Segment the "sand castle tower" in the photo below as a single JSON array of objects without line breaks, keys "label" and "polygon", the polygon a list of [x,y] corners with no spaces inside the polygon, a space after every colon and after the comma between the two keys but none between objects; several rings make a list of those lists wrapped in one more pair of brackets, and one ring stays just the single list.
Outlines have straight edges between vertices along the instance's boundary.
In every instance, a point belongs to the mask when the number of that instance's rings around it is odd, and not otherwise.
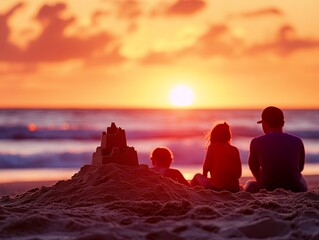
[{"label": "sand castle tower", "polygon": [[128,147],[126,141],[125,129],[117,128],[114,122],[113,122],[110,127],[107,127],[107,132],[102,132],[101,146],[97,147],[96,152],[93,153],[92,160],[92,165],[99,165],[111,163],[115,163],[125,165],[135,166],[139,165],[138,160],[137,153],[134,147]]}]

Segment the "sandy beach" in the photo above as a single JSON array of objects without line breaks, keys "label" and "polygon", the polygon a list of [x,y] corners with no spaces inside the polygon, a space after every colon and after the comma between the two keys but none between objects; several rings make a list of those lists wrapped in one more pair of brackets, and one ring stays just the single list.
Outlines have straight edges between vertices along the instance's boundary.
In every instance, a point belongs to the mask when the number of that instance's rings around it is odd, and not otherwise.
[{"label": "sandy beach", "polygon": [[70,179],[65,181],[51,182],[24,183],[24,188],[36,187],[14,196],[9,194],[14,191],[19,192],[24,191],[22,183],[0,185],[1,194],[0,205],[0,239],[7,239],[229,239],[319,239],[319,176],[306,176],[310,191],[303,193],[293,193],[282,189],[278,189],[272,192],[262,191],[256,194],[244,192],[233,193],[208,191],[201,188],[190,188],[163,177],[152,171],[145,164],[133,167],[113,164],[99,166],[86,165]]},{"label": "sandy beach", "polygon": [[[319,86],[319,31],[315,30],[319,25],[319,1],[252,1],[184,0],[0,0],[0,240],[221,240],[225,239],[246,240],[319,240],[319,102],[317,98]],[[250,184],[247,193],[244,186],[254,175],[259,184]],[[308,188],[299,173],[305,177]]]}]

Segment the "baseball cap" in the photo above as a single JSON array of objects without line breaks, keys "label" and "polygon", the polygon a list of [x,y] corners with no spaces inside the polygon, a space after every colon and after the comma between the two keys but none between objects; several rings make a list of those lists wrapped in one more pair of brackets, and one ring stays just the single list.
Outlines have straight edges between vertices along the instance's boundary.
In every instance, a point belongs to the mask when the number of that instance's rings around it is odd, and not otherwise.
[{"label": "baseball cap", "polygon": [[263,121],[268,123],[269,125],[274,126],[279,126],[283,125],[284,121],[284,115],[281,109],[280,109],[276,107],[270,106],[266,108],[265,108],[262,113],[262,120],[261,120],[257,122],[258,124],[263,122]]}]

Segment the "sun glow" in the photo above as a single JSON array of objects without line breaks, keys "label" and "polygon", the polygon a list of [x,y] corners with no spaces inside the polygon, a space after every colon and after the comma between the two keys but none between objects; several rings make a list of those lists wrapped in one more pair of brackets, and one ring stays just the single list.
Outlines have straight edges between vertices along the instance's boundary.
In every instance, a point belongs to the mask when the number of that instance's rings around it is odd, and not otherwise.
[{"label": "sun glow", "polygon": [[173,87],[170,93],[170,100],[173,105],[176,106],[180,107],[192,105],[194,97],[192,89],[188,86],[184,85],[176,85],[178,86]]}]

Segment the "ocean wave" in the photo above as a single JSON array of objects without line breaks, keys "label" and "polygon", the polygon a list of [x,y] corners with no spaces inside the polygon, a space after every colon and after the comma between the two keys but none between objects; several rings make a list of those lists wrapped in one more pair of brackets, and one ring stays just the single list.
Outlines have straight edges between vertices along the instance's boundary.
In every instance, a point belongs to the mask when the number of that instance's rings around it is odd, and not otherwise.
[{"label": "ocean wave", "polygon": [[0,127],[0,139],[13,139],[17,140],[36,139],[92,139],[100,139],[101,135],[100,131],[89,129],[33,129],[27,126],[9,126],[7,127]]},{"label": "ocean wave", "polygon": [[[42,153],[28,154],[22,155],[24,154],[14,154],[0,153],[0,169],[11,169],[15,168],[19,169],[26,168],[79,168],[86,164],[91,164],[92,158],[92,152],[84,152],[76,153],[72,152],[50,153],[46,153]],[[149,156],[149,152],[138,152],[139,164],[150,164]],[[186,164],[188,163],[186,158]]]},{"label": "ocean wave", "polygon": [[[45,128],[35,129],[31,129],[27,126],[10,126],[6,127],[0,127],[0,139],[12,139],[16,140],[39,139],[59,139],[92,140],[101,138],[102,130],[88,129],[64,129],[60,128],[51,129]],[[140,139],[163,138],[183,138],[201,136],[201,137],[205,135],[204,131],[200,129],[189,129],[191,130],[181,129],[174,130],[172,129],[156,129],[152,130],[140,130],[126,131],[127,138],[134,139]]]},{"label": "ocean wave", "polygon": [[[92,152],[82,152],[78,153],[70,152],[63,152],[59,153],[38,153],[25,155],[19,154],[12,154],[0,153],[0,169],[21,168],[78,168],[86,164],[91,164],[92,156]],[[205,152],[200,149],[193,149],[191,155],[189,151],[185,151],[185,148],[178,148],[173,146],[170,148],[174,150],[174,158],[173,165],[191,165],[202,166],[204,158]],[[149,152],[137,151],[140,164],[145,164],[150,165]],[[319,155],[317,154],[308,153],[306,156],[306,163],[319,163]],[[247,164],[248,151],[240,151],[241,159],[242,164]]]},{"label": "ocean wave", "polygon": [[[87,140],[96,140],[101,138],[101,134],[103,130],[90,129],[84,128],[86,129],[72,129],[56,128],[52,129],[48,128],[33,128],[29,126],[0,126],[0,139],[26,140],[31,139],[64,139]],[[172,129],[132,130],[126,130],[127,138],[134,139],[177,138],[204,137],[207,134],[208,130],[197,128],[188,129],[184,128]],[[262,135],[261,129],[234,126],[236,127],[232,127],[232,133],[233,137],[248,137],[252,138],[256,136]],[[303,130],[299,131],[295,131],[288,131],[292,134],[305,139],[319,139],[319,130]]]},{"label": "ocean wave", "polygon": [[[91,152],[74,153],[68,152],[64,152],[62,153],[40,153],[27,155],[15,154],[0,154],[0,169],[10,169],[41,168],[79,168],[86,164],[91,164],[92,156]],[[176,164],[196,165],[200,166],[202,163],[202,158],[181,158],[179,151],[176,151],[178,156],[177,160],[173,163]],[[148,152],[138,152],[138,158],[140,164],[151,164]]]},{"label": "ocean wave", "polygon": [[26,155],[14,154],[0,154],[0,169],[11,168],[72,168],[76,167],[77,168],[82,166],[85,164],[90,164],[91,162],[92,153],[86,152],[76,153],[66,152],[61,153],[42,153]]}]

